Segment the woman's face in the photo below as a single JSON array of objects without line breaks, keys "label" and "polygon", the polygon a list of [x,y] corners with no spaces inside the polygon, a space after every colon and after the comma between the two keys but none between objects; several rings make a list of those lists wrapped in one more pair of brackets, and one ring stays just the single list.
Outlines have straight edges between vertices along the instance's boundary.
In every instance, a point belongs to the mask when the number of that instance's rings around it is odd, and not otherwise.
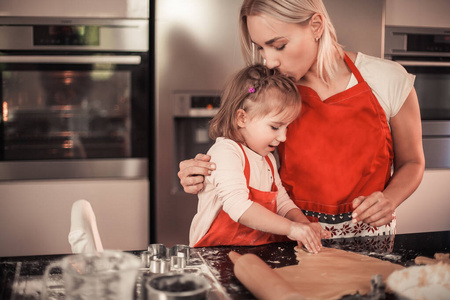
[{"label": "woman's face", "polygon": [[283,22],[269,16],[261,14],[247,17],[247,25],[250,36],[255,45],[265,60],[268,68],[277,68],[283,74],[295,78],[297,83],[309,70],[316,60],[318,47],[313,31],[308,22],[303,25]]}]

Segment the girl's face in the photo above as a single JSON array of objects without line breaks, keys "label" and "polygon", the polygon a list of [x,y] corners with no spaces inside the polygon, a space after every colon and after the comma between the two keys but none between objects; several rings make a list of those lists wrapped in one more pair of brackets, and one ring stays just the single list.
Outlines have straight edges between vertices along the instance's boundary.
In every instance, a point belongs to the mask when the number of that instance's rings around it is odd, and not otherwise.
[{"label": "girl's face", "polygon": [[283,74],[295,78],[297,83],[309,70],[316,60],[318,48],[318,43],[316,43],[314,34],[309,22],[303,25],[283,22],[269,16],[261,14],[247,17],[247,25],[250,36],[255,45],[265,60],[268,68],[276,68]]},{"label": "girl's face", "polygon": [[273,152],[278,145],[286,140],[287,127],[296,117],[288,107],[282,112],[272,112],[262,117],[253,117],[248,113],[241,109],[238,115],[238,123],[240,132],[245,142],[245,145],[261,156],[266,156],[271,152]]}]

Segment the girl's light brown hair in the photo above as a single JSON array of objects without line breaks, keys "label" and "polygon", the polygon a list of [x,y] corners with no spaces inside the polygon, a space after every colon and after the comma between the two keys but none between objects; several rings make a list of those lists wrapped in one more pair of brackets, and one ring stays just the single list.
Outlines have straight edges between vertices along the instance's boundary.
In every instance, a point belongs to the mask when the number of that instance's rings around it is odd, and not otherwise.
[{"label": "girl's light brown hair", "polygon": [[287,23],[304,24],[316,13],[322,15],[324,24],[324,30],[318,42],[319,46],[317,57],[317,62],[318,76],[328,85],[333,78],[337,68],[338,57],[343,57],[343,51],[342,46],[338,43],[336,33],[322,0],[244,0],[240,12],[239,24],[240,28],[241,46],[245,60],[249,64],[262,63],[263,59],[259,52],[255,47],[248,32],[247,23],[247,17],[263,14]]},{"label": "girl's light brown hair", "polygon": [[225,137],[240,143],[245,142],[239,132],[236,117],[237,111],[241,109],[245,110],[252,118],[257,117],[262,117],[270,113],[277,114],[286,111],[288,116],[294,118],[299,114],[301,106],[300,96],[296,86],[293,80],[284,76],[276,69],[272,70],[261,64],[256,64],[245,68],[237,73],[227,85],[222,95],[220,108],[217,114],[210,122],[209,136],[214,140],[219,137]]}]

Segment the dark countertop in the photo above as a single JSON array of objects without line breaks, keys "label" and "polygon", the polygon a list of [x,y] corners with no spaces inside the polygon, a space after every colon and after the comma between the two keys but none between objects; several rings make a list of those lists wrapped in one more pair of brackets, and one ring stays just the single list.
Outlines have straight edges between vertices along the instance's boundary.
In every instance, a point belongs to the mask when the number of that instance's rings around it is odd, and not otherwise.
[{"label": "dark countertop", "polygon": [[[409,266],[414,265],[414,259],[419,256],[433,257],[435,253],[448,253],[450,246],[450,231],[432,232],[425,233],[405,234],[393,236],[386,236],[324,240],[323,245],[327,247],[337,248],[362,254],[393,262],[405,266]],[[209,247],[196,249],[209,266],[213,274],[225,289],[227,293],[233,299],[256,299],[239,281],[234,275],[233,270],[233,265],[228,257],[228,253],[233,250],[241,254],[251,253],[255,254],[273,268],[277,268],[297,264],[294,248],[297,242],[287,242],[253,247]],[[386,299],[397,299],[394,295],[386,294]],[[365,299],[356,297],[343,297],[346,299]]]},{"label": "dark countertop", "polygon": [[[448,253],[450,246],[450,230],[441,232],[434,232],[375,237],[371,238],[359,238],[324,240],[324,246],[347,250],[383,259],[406,266],[414,265],[414,257],[421,256],[433,257],[435,253]],[[228,257],[228,253],[233,250],[241,254],[254,253],[262,259],[270,266],[274,268],[297,264],[294,248],[297,244],[293,242],[285,242],[261,246],[244,247],[232,246],[197,248],[191,250],[191,258],[195,256],[194,260],[199,261],[207,266],[210,274],[223,287],[230,299],[255,299],[253,295],[244,287],[234,275],[233,270],[233,265]],[[61,258],[65,255],[53,255],[49,256],[11,257],[0,258],[0,299],[39,299],[39,292],[31,294],[27,291],[33,290],[30,285],[35,285],[39,288],[42,283],[41,279],[47,265],[51,262]],[[396,299],[395,296],[387,294],[385,299]],[[139,255],[141,251],[133,251],[134,254]],[[344,299],[364,299],[354,297]]]}]

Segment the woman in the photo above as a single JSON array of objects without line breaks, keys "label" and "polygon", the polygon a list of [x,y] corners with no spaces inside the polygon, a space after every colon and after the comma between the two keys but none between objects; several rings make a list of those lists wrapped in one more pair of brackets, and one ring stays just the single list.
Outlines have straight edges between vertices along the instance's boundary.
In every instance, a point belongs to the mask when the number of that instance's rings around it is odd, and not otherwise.
[{"label": "woman", "polygon": [[[321,0],[244,0],[240,15],[240,27],[244,56],[249,64],[263,59],[268,68],[276,68],[283,74],[295,78],[303,103],[301,115],[290,125],[286,142],[279,146],[280,176],[291,198],[310,220],[318,221],[335,237],[365,236],[391,234],[395,233],[395,209],[414,192],[422,179],[424,168],[424,158],[422,146],[420,114],[417,96],[413,86],[414,75],[409,74],[397,63],[357,53],[345,52],[338,43],[333,25]],[[200,154],[194,159],[181,162],[178,175],[186,192],[196,193],[203,188],[204,175],[209,175],[214,168],[209,156]]]}]

